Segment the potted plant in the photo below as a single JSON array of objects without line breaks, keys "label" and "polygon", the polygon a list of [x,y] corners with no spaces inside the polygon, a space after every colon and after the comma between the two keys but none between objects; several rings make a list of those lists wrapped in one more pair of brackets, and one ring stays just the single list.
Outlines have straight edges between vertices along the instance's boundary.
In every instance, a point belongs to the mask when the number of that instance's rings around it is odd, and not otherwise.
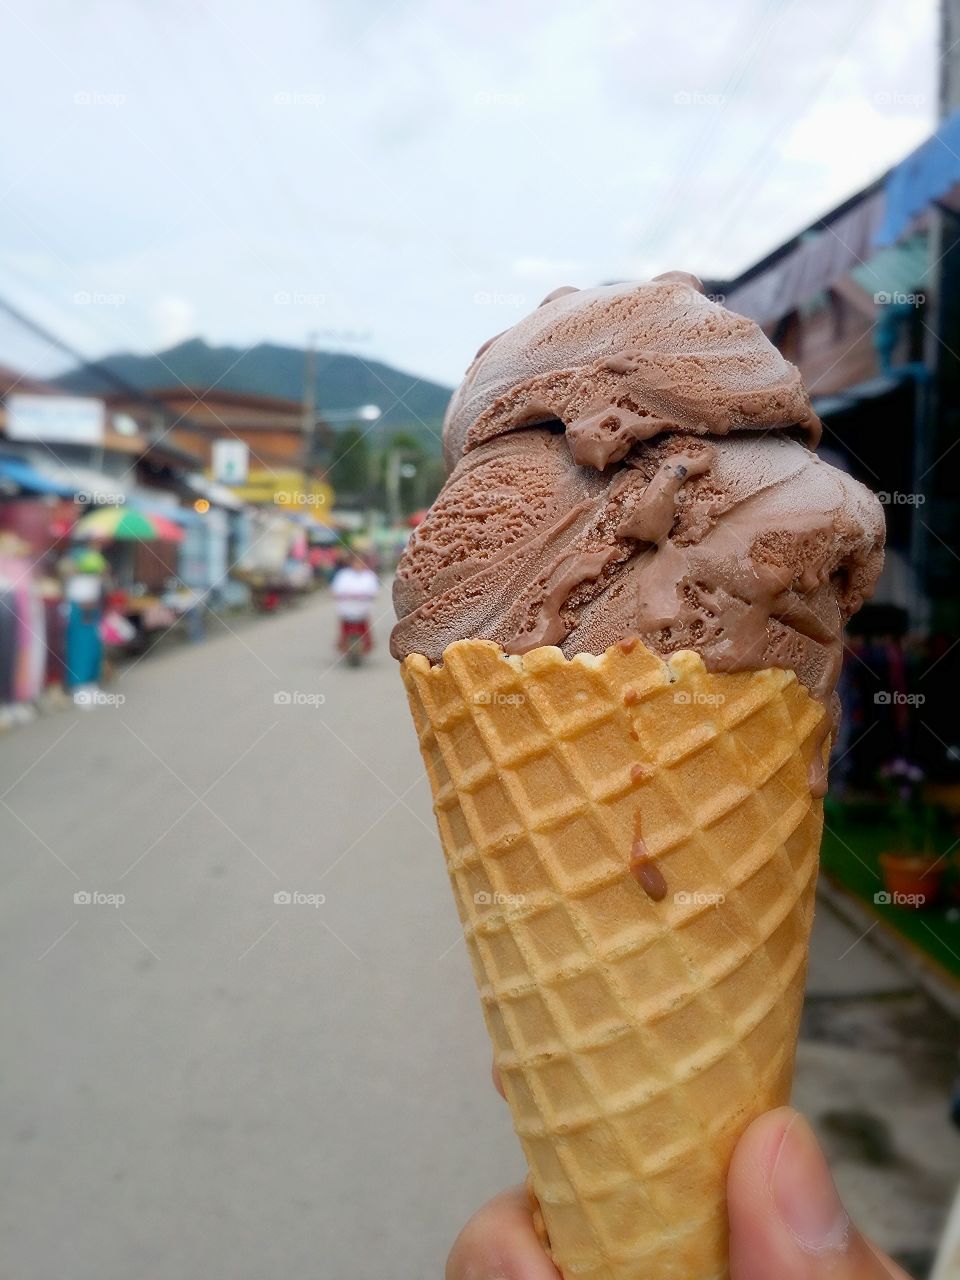
[{"label": "potted plant", "polygon": [[881,768],[880,776],[887,798],[889,818],[896,842],[890,849],[880,854],[879,859],[887,903],[916,909],[932,905],[939,896],[945,869],[945,860],[934,851],[937,831],[937,811],[923,796],[924,770],[904,758],[896,758]]}]

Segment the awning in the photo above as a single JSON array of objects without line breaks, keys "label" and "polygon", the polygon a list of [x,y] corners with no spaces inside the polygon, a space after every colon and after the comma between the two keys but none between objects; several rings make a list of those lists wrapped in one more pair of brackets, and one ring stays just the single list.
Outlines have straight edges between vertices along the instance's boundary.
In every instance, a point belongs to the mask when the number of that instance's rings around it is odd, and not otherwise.
[{"label": "awning", "polygon": [[[897,277],[906,269],[911,293],[927,278],[929,259],[921,264],[918,280],[916,268],[920,257],[930,250],[917,239],[896,262],[881,253],[908,233],[923,230],[927,212],[938,203],[960,214],[960,110],[941,123],[935,133],[880,180],[810,226],[808,230],[729,283],[723,305],[766,326],[808,303],[839,280],[851,274],[868,294],[901,291]],[[883,279],[890,274],[893,290]]]},{"label": "awning", "polygon": [[138,509],[149,515],[160,516],[186,527],[204,523],[204,517],[192,509],[179,506],[176,501],[166,501],[151,490],[137,486],[130,495],[129,502]]},{"label": "awning", "polygon": [[749,277],[740,284],[734,283],[723,300],[723,305],[764,325],[770,324],[809,301],[872,254],[876,229],[884,214],[884,192],[877,190],[871,192],[822,228],[811,229],[796,247],[780,256],[766,268]]},{"label": "awning", "polygon": [[941,122],[934,134],[891,170],[886,179],[884,189],[884,216],[873,240],[878,247],[893,244],[930,205],[946,197],[960,180],[960,110]]},{"label": "awning", "polygon": [[114,477],[94,468],[81,465],[74,465],[40,451],[33,451],[30,456],[29,465],[45,478],[47,482],[58,486],[57,491],[71,496],[82,495],[82,501],[106,504],[112,504],[124,501],[130,489],[130,484],[124,475]]},{"label": "awning", "polygon": [[218,482],[199,474],[191,474],[186,477],[187,486],[208,500],[211,504],[235,511],[241,510],[244,505],[243,500],[230,488]]},{"label": "awning", "polygon": [[0,458],[0,491],[14,487],[32,494],[54,494],[61,497],[73,497],[77,491],[77,486],[42,474],[28,462],[18,458]]}]

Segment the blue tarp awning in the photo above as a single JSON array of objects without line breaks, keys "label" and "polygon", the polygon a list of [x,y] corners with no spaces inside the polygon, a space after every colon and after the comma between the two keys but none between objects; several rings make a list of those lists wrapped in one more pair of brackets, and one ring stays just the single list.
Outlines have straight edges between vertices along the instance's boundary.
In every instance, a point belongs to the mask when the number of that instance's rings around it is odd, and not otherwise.
[{"label": "blue tarp awning", "polygon": [[874,243],[880,247],[893,244],[928,206],[945,196],[960,180],[960,109],[943,121],[931,137],[891,170],[884,185],[884,211],[882,220],[874,238]]},{"label": "blue tarp awning", "polygon": [[63,497],[73,497],[76,487],[43,474],[26,461],[19,458],[8,458],[0,457],[0,481],[5,480],[11,481],[21,489],[34,494],[53,494]]},{"label": "blue tarp awning", "polygon": [[192,509],[151,499],[142,489],[138,489],[130,496],[129,505],[147,514],[162,517],[186,527],[192,526],[204,523],[204,517]]}]

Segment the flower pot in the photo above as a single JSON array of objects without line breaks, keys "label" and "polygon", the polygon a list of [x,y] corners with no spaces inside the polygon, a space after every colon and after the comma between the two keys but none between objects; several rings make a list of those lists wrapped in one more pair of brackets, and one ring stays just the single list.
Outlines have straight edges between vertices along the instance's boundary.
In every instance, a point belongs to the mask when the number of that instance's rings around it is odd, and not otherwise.
[{"label": "flower pot", "polygon": [[917,909],[933,905],[939,896],[943,879],[944,865],[928,855],[905,852],[886,852],[880,854],[879,859],[886,896],[884,904]]}]

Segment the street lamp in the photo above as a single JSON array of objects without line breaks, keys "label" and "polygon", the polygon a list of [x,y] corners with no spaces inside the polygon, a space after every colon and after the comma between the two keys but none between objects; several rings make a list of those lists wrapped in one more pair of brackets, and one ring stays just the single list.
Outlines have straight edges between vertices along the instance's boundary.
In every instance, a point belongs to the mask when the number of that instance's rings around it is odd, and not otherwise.
[{"label": "street lamp", "polygon": [[377,404],[365,404],[355,408],[340,410],[321,410],[319,415],[325,422],[332,423],[376,422],[382,415],[382,409]]}]

